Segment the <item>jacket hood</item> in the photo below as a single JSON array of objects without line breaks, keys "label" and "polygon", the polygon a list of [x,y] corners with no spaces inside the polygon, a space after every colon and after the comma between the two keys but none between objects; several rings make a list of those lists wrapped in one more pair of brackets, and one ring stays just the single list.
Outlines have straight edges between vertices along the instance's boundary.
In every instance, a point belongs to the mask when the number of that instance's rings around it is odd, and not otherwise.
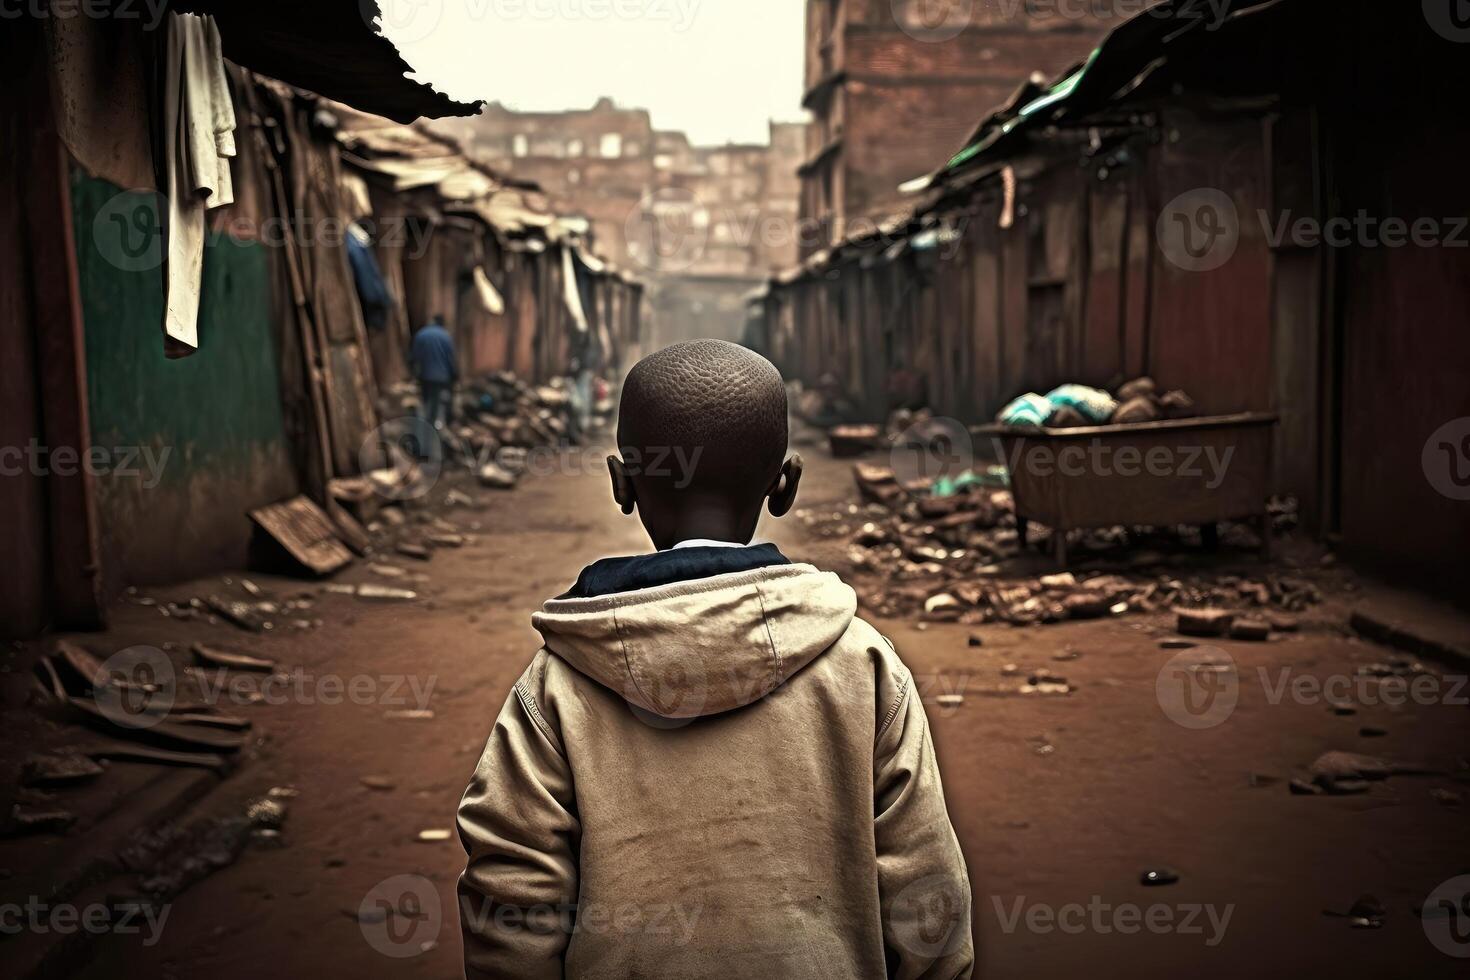
[{"label": "jacket hood", "polygon": [[830,647],[847,630],[856,612],[856,594],[833,573],[819,571],[808,564],[773,566],[595,597],[549,600],[532,619],[548,650],[636,707],[661,717],[684,719],[726,712],[760,700]]}]

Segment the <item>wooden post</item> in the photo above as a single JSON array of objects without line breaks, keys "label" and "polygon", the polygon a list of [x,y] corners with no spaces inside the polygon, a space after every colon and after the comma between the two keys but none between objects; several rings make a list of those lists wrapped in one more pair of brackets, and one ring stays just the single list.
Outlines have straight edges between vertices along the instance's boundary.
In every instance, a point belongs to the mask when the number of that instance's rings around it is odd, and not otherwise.
[{"label": "wooden post", "polygon": [[[94,481],[85,463],[91,448],[86,382],[85,345],[70,192],[70,156],[60,138],[52,104],[48,59],[42,54],[32,59],[20,85],[12,87],[9,97],[20,101],[9,109],[21,117],[26,136],[16,145],[25,187],[21,218],[24,240],[17,246],[25,252],[31,298],[29,322],[18,326],[33,333],[40,422],[39,441],[54,454],[59,450],[75,451],[77,464],[72,466],[49,465],[46,475],[49,610],[54,623],[73,628],[100,628],[105,625]],[[20,31],[40,29],[28,23],[7,29]],[[42,39],[36,38],[38,52],[49,50]]]}]

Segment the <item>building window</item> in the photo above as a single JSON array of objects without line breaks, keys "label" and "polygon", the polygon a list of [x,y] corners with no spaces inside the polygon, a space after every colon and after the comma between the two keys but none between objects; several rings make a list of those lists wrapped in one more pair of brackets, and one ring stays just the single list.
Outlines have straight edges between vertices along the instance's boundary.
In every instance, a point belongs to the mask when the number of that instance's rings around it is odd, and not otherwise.
[{"label": "building window", "polygon": [[579,157],[583,155],[585,151],[585,146],[583,140],[574,138],[569,141],[567,145],[567,156],[572,157]]},{"label": "building window", "polygon": [[512,154],[516,157],[524,157],[528,155],[529,147],[528,137],[524,134],[515,134],[512,141]]},{"label": "building window", "polygon": [[602,135],[600,142],[600,156],[604,158],[619,158],[622,154],[622,136],[614,132]]}]

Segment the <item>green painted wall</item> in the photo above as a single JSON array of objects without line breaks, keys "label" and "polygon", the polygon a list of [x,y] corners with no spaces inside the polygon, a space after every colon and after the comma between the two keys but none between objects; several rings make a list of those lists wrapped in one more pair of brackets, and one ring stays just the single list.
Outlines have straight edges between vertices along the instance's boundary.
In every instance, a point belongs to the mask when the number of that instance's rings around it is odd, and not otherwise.
[{"label": "green painted wall", "polygon": [[169,581],[243,563],[250,534],[247,510],[296,491],[284,433],[277,351],[271,323],[271,260],[266,246],[213,235],[206,246],[199,321],[200,351],[175,361],[164,357],[161,325],[164,306],[156,196],[128,192],[78,171],[72,180],[73,213],[84,321],[90,427],[94,446],[139,451],[131,473],[103,472],[96,477],[105,569],[109,584]]}]

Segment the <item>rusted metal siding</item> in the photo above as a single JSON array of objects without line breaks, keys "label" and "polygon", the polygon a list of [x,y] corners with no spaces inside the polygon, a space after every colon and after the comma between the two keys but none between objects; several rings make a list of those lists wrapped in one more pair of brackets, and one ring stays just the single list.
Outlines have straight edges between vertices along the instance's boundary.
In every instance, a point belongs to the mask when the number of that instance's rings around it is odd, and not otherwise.
[{"label": "rusted metal siding", "polygon": [[1466,549],[1470,544],[1470,504],[1450,494],[1467,492],[1470,458],[1461,439],[1434,434],[1449,422],[1470,419],[1470,334],[1465,323],[1470,305],[1470,190],[1464,181],[1464,162],[1470,154],[1470,135],[1429,119],[1407,126],[1396,139],[1357,144],[1350,172],[1342,176],[1343,212],[1350,215],[1361,209],[1413,223],[1426,218],[1447,237],[1442,244],[1427,247],[1357,244],[1342,251],[1341,537],[1347,553],[1461,598],[1469,596],[1464,570]]},{"label": "rusted metal siding", "polygon": [[1155,248],[1150,339],[1147,361],[1150,374],[1162,385],[1187,391],[1206,415],[1262,409],[1272,404],[1271,342],[1271,261],[1265,233],[1258,216],[1270,203],[1261,122],[1255,118],[1203,120],[1180,110],[1166,114],[1164,141],[1153,155],[1154,195],[1164,209],[1180,195],[1204,189],[1222,190],[1235,204],[1239,237],[1234,255],[1219,268],[1198,272],[1178,267],[1162,250]]}]

